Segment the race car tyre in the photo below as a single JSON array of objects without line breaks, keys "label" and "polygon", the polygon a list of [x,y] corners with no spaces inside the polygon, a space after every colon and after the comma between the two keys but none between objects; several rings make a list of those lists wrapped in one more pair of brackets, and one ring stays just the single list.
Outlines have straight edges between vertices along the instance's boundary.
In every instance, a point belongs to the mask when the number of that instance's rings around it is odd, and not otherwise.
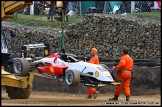
[{"label": "race car tyre", "polygon": [[65,79],[66,83],[68,86],[75,87],[79,85],[80,81],[80,74],[77,70],[71,69],[67,69],[65,72]]},{"label": "race car tyre", "polygon": [[13,65],[13,71],[11,72],[16,73],[16,75],[24,76],[28,76],[29,74],[30,69],[30,65],[28,61],[29,60],[27,60],[24,58],[14,58]]},{"label": "race car tyre", "polygon": [[32,91],[32,86],[28,86],[27,88],[19,88],[10,86],[6,86],[6,92],[8,93],[8,97],[11,99],[28,99],[29,98]]}]

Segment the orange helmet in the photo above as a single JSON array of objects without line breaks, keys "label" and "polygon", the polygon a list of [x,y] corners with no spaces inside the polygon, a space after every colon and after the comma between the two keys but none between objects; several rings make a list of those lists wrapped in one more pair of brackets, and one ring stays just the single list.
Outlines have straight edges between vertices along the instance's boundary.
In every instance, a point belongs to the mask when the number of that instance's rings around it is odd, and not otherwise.
[{"label": "orange helmet", "polygon": [[91,51],[96,52],[97,52],[97,49],[96,48],[92,48]]}]

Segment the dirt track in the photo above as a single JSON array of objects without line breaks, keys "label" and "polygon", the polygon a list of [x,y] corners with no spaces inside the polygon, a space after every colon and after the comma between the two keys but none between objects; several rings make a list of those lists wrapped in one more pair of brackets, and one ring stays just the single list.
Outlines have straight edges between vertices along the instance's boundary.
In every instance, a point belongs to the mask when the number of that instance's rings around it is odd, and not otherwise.
[{"label": "dirt track", "polygon": [[[99,94],[100,95],[96,98],[98,99],[88,99],[86,98],[86,94],[78,94],[60,93],[54,92],[36,91],[32,91],[31,95],[29,99],[9,99],[6,92],[3,90],[1,90],[1,98],[2,96],[1,102],[2,106],[33,106],[31,105],[36,106],[63,106],[83,106],[81,105],[99,106],[97,105],[105,106],[110,105],[108,106],[121,105],[132,105],[137,106],[144,105],[157,106],[161,105],[160,98],[161,100],[161,96],[160,94],[152,95],[133,96],[131,96],[131,101],[129,102],[125,102],[125,98],[123,94],[119,97],[119,102],[108,102],[108,98],[113,96],[113,93]],[[104,103],[106,102],[107,104]]]}]

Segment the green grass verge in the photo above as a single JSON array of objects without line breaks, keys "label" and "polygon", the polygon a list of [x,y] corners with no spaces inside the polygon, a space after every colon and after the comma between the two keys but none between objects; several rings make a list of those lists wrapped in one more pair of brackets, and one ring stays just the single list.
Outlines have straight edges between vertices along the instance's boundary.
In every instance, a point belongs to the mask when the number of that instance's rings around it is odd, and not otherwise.
[{"label": "green grass verge", "polygon": [[[13,18],[11,18],[7,20],[5,21],[7,21],[20,24],[29,26],[40,27],[51,28],[55,28],[59,29],[62,28],[62,22],[57,21],[53,22],[49,22],[47,19],[47,16],[42,16],[28,15],[18,14],[18,16]],[[156,19],[160,19],[161,17],[161,13],[159,12],[139,12],[137,13],[129,13],[130,15],[134,15],[138,17],[152,18]],[[67,28],[69,24],[76,22],[80,19],[81,19],[81,16],[75,16],[77,17],[71,16],[68,17],[68,22],[64,22],[64,29],[66,29]]]},{"label": "green grass verge", "polygon": [[161,12],[139,12],[137,13],[130,13],[130,15],[134,15],[138,17],[142,17],[145,18],[143,17],[155,19],[160,19],[161,17]]},{"label": "green grass verge", "polygon": [[[58,29],[62,28],[62,22],[59,21],[51,22],[47,20],[47,16],[42,16],[28,15],[18,14],[17,17],[11,18],[6,20],[6,21],[20,24],[30,26],[39,27],[54,28],[58,28]],[[73,16],[69,16],[68,18],[68,22],[64,22],[64,25],[63,25],[65,29],[69,26],[68,25],[79,20],[80,19],[82,19],[78,16],[74,17]]]}]

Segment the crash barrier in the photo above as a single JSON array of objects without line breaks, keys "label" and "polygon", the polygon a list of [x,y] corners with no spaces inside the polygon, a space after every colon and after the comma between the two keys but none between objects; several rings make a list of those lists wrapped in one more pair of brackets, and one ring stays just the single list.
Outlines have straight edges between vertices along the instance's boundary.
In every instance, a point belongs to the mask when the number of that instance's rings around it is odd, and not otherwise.
[{"label": "crash barrier", "polygon": [[[153,11],[160,12],[161,10],[161,2],[159,1],[69,1],[67,4],[67,15],[72,16],[81,16],[88,13],[93,13],[110,14],[122,14],[124,15],[128,13],[139,13],[139,11],[142,15],[142,12],[155,12]],[[26,15],[31,15],[44,16],[48,16],[50,13],[50,7],[51,3],[50,2],[40,1],[33,1],[33,5],[25,7],[26,8],[19,10],[21,11],[16,12],[17,16],[20,13]],[[54,6],[54,3],[52,7],[56,6],[56,3]],[[70,10],[73,10],[71,13]]]},{"label": "crash barrier", "polygon": [[[161,81],[161,76],[160,78],[161,72],[161,67],[150,67],[142,66],[140,67],[134,67],[132,71],[133,72],[133,76],[131,80],[131,86],[130,84],[131,90],[131,95],[141,95],[158,94],[160,93]],[[56,79],[52,79],[36,76],[35,77],[33,83],[33,90],[40,91],[49,91],[53,92],[68,93],[78,93],[87,94],[87,87],[80,83],[78,87],[68,87],[65,82],[66,81],[57,81]],[[101,93],[114,92],[115,88],[115,86],[113,85],[108,85],[104,87],[97,88],[100,92]],[[117,71],[115,70],[113,70],[113,74],[116,75]]]}]

